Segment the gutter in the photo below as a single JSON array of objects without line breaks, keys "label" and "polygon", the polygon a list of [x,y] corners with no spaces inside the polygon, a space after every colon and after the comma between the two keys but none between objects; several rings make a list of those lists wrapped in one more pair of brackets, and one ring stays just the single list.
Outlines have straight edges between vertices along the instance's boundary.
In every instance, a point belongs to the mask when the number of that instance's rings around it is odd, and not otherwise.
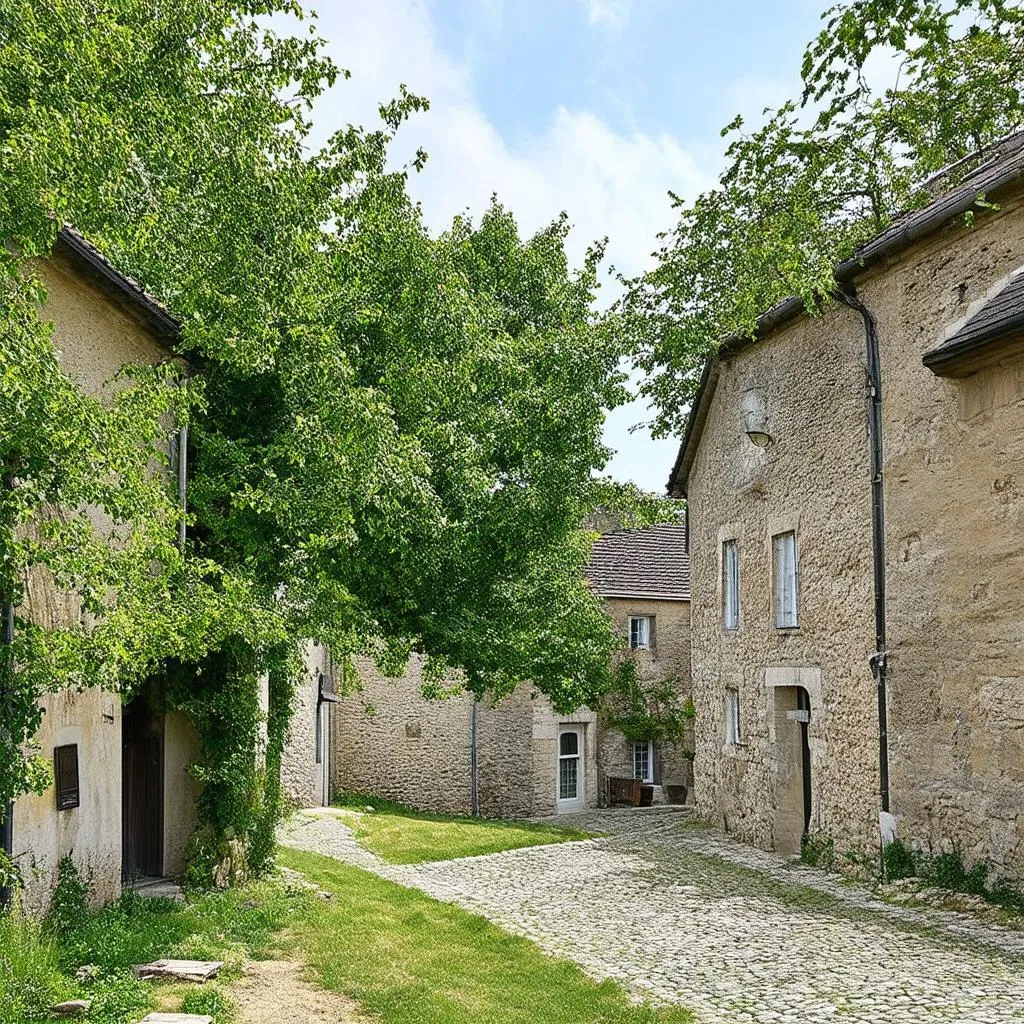
[{"label": "gutter", "polygon": [[471,712],[471,741],[470,756],[471,762],[470,766],[471,782],[471,812],[473,817],[479,817],[478,768],[478,698],[474,694]]},{"label": "gutter", "polygon": [[[853,285],[857,276],[939,230],[951,220],[972,210],[981,196],[1000,191],[1024,178],[1024,154],[1017,152],[994,170],[976,172],[955,190],[918,211],[909,214],[868,243],[852,257],[837,264],[834,273],[837,285]],[[737,335],[723,341],[716,352],[708,357],[692,407],[690,420],[668,483],[668,494],[678,497],[685,496],[689,471],[696,453],[689,450],[698,443],[706,412],[701,413],[701,407],[713,396],[719,358],[741,351],[805,311],[804,302],[793,295],[759,316],[750,336]]]}]

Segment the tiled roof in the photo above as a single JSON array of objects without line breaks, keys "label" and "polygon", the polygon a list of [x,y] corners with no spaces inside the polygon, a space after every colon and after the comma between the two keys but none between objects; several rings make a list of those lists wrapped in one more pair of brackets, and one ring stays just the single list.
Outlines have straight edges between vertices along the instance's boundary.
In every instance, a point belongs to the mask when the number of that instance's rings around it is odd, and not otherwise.
[{"label": "tiled roof", "polygon": [[74,263],[79,271],[91,279],[100,289],[119,301],[127,304],[161,342],[172,347],[178,336],[180,325],[167,308],[153,296],[144,290],[138,282],[120,272],[99,249],[74,228],[66,225],[58,231],[57,245]]},{"label": "tiled roof", "polygon": [[686,552],[685,527],[681,525],[663,524],[643,529],[621,530],[602,535],[595,541],[586,574],[592,590],[604,597],[626,597],[668,600],[690,600],[690,562]]},{"label": "tiled roof", "polygon": [[972,304],[966,317],[951,326],[941,344],[927,353],[924,358],[925,365],[938,369],[945,363],[951,363],[961,354],[976,350],[990,342],[1024,331],[1024,268],[1020,268],[993,286],[984,297]]}]

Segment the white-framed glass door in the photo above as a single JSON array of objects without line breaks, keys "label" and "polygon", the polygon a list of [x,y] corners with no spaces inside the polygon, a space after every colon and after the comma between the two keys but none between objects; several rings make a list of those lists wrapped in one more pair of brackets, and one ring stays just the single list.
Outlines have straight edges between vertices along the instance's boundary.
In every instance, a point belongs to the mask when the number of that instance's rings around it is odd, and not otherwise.
[{"label": "white-framed glass door", "polygon": [[584,726],[562,726],[559,731],[558,742],[558,756],[556,790],[556,807],[558,812],[578,811],[583,809],[584,772],[583,767],[584,745]]}]

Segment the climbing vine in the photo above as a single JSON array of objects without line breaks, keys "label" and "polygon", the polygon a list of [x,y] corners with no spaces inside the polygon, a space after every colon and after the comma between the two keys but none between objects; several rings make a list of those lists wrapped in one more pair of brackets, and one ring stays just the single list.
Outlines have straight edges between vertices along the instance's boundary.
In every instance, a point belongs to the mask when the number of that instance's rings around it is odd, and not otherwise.
[{"label": "climbing vine", "polygon": [[637,672],[635,663],[627,659],[621,664],[615,688],[604,698],[601,709],[602,719],[607,726],[620,732],[630,741],[652,741],[682,744],[695,716],[695,709],[691,698],[684,692],[679,680],[672,678],[642,680]]},{"label": "climbing vine", "polygon": [[[477,220],[460,216],[440,237],[430,234],[405,185],[427,155],[398,170],[388,161],[390,141],[429,105],[402,87],[374,131],[345,127],[318,149],[309,135],[312,103],[344,78],[294,0],[182,0],[165,6],[122,0],[0,0],[0,234],[5,242],[0,453],[12,487],[0,496],[0,588],[18,607],[14,646],[3,654],[0,802],[43,780],[22,750],[39,725],[39,696],[64,687],[102,686],[128,696],[153,673],[170,675],[168,700],[194,720],[200,737],[201,826],[191,846],[197,881],[261,869],[269,858],[279,797],[277,776],[302,638],[320,641],[341,657],[385,639],[394,652],[422,652],[437,669],[460,667],[474,692],[502,694],[527,678],[565,710],[591,701],[608,688],[616,637],[582,578],[591,538],[578,526],[619,491],[599,479],[609,453],[600,441],[605,412],[629,398],[620,364],[626,340],[592,314],[602,245],[574,269],[566,256],[567,217],[527,239],[497,201]],[[199,369],[186,381],[174,364],[137,374],[104,397],[84,396],[60,364],[31,260],[49,256],[59,223],[74,224],[114,262],[170,307],[182,325],[176,349]],[[188,542],[178,549],[178,499],[167,480],[166,428],[170,419],[190,424]],[[66,623],[35,614],[30,599],[35,583],[72,598],[76,612]],[[112,529],[96,527],[90,509],[101,509]],[[259,703],[263,678],[270,679],[269,709]]]}]

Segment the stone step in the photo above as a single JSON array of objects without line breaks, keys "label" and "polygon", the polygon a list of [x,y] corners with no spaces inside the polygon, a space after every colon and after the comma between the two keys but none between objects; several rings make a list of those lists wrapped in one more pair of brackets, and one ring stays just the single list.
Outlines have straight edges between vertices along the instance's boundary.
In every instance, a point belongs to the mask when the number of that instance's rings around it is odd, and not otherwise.
[{"label": "stone step", "polygon": [[155,1013],[148,1014],[139,1024],[213,1024],[213,1018],[208,1015],[200,1015],[180,1013]]},{"label": "stone step", "polygon": [[171,979],[202,983],[216,976],[224,963],[220,961],[208,962],[202,961],[162,959],[148,964],[132,966],[137,979],[144,980]]}]

